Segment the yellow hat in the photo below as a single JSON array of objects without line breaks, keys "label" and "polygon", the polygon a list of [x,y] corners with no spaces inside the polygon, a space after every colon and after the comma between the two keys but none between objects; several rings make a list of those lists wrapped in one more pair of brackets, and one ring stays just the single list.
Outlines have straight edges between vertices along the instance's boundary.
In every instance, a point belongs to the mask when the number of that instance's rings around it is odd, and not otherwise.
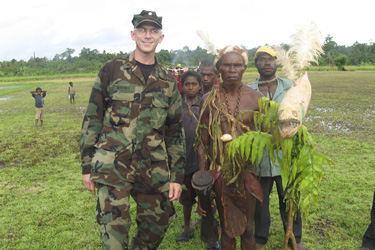
[{"label": "yellow hat", "polygon": [[267,53],[272,56],[278,58],[277,53],[275,49],[269,46],[263,46],[261,47],[257,50],[255,55],[255,59],[257,59],[259,53]]}]

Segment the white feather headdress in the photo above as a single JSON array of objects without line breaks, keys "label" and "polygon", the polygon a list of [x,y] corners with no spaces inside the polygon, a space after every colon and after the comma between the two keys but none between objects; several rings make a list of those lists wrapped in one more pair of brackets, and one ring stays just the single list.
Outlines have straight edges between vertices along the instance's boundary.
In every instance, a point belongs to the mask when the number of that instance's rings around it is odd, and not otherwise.
[{"label": "white feather headdress", "polygon": [[197,30],[197,32],[198,36],[202,39],[205,44],[205,46],[209,53],[210,53],[216,56],[218,53],[218,52],[213,42],[211,40],[210,42],[209,36],[207,32],[205,33],[201,30]]},{"label": "white feather headdress", "polygon": [[283,47],[277,47],[275,48],[278,53],[278,63],[283,66],[282,70],[288,79],[294,81],[301,76],[303,68],[310,66],[312,61],[317,63],[320,55],[325,53],[322,48],[323,44],[322,36],[316,25],[312,20],[310,23],[306,25],[301,27],[296,33],[291,36],[292,41],[287,52]]}]

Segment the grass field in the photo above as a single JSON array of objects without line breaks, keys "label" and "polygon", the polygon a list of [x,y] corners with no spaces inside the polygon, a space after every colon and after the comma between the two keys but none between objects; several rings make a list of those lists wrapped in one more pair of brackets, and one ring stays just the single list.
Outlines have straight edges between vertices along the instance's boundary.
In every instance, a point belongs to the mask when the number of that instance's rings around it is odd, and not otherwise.
[{"label": "grass field", "polygon": [[[96,198],[84,189],[81,178],[79,151],[79,136],[82,119],[94,78],[63,78],[65,79],[27,80],[20,82],[0,82],[0,249],[101,249],[100,236],[95,219]],[[320,192],[319,209],[313,208],[303,227],[303,244],[313,250],[354,250],[360,247],[362,236],[370,221],[370,211],[375,184],[375,103],[374,99],[375,87],[375,72],[323,72],[314,71],[309,73],[313,91],[312,98],[305,123],[314,138],[317,151],[325,154],[334,160],[337,166],[335,169],[328,167],[324,169],[324,178]],[[195,238],[183,245],[178,245],[174,242],[182,231],[183,220],[181,204],[174,203],[179,217],[170,227],[159,249],[205,249],[205,245],[199,239],[199,228],[194,228]],[[271,209],[272,221],[269,241],[264,249],[269,250],[282,249],[283,234],[275,189],[271,197]],[[29,92],[38,86],[47,91],[45,113],[45,125],[43,129],[34,129],[34,101]],[[76,91],[76,103],[71,105],[67,97],[68,81],[73,81]],[[254,71],[244,75],[244,82],[251,82],[258,76]],[[198,215],[194,212],[192,220],[198,219]],[[134,205],[131,210],[134,218]]]}]

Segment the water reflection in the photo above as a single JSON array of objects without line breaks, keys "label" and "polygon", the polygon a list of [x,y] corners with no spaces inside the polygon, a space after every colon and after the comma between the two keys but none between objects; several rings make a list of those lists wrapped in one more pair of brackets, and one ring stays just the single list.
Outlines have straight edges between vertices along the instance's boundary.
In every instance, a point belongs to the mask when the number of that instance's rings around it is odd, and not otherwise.
[{"label": "water reflection", "polygon": [[4,87],[0,87],[0,90],[5,89],[15,88],[22,87],[20,86],[2,86]]},{"label": "water reflection", "polygon": [[0,97],[0,101],[3,101],[8,100],[12,98],[11,96],[7,97]]}]

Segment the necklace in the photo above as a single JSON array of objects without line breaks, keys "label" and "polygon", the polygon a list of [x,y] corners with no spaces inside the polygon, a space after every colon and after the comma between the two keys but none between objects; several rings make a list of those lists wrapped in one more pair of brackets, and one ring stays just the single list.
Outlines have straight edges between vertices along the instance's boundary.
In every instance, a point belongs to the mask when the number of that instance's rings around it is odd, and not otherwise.
[{"label": "necklace", "polygon": [[[271,88],[274,84],[275,82],[277,85],[277,81],[274,81],[278,78],[276,77],[270,80],[264,81],[260,81],[256,82],[258,83],[259,90],[260,88],[260,86],[264,86],[267,87],[268,90],[267,95],[268,95],[267,97],[271,100],[273,99],[273,95],[271,93]],[[269,85],[267,85],[265,84],[269,84],[267,83],[273,83]]]},{"label": "necklace", "polygon": [[238,93],[236,106],[235,110],[235,114],[233,115],[230,107],[228,99],[227,94],[224,88],[223,89],[224,98],[226,103],[228,113],[232,116],[232,119],[236,117],[237,117],[237,116],[239,112],[239,107],[241,98],[242,88],[243,90],[243,85],[241,84],[240,88]]},{"label": "necklace", "polygon": [[189,112],[192,117],[198,122],[199,122],[197,117],[195,115],[191,109],[192,104],[191,106],[187,101],[185,97],[185,100],[184,100],[188,107]]},{"label": "necklace", "polygon": [[269,80],[261,81],[253,82],[256,83],[259,85],[264,85],[269,83],[277,79],[277,76],[273,77],[275,78]]}]

